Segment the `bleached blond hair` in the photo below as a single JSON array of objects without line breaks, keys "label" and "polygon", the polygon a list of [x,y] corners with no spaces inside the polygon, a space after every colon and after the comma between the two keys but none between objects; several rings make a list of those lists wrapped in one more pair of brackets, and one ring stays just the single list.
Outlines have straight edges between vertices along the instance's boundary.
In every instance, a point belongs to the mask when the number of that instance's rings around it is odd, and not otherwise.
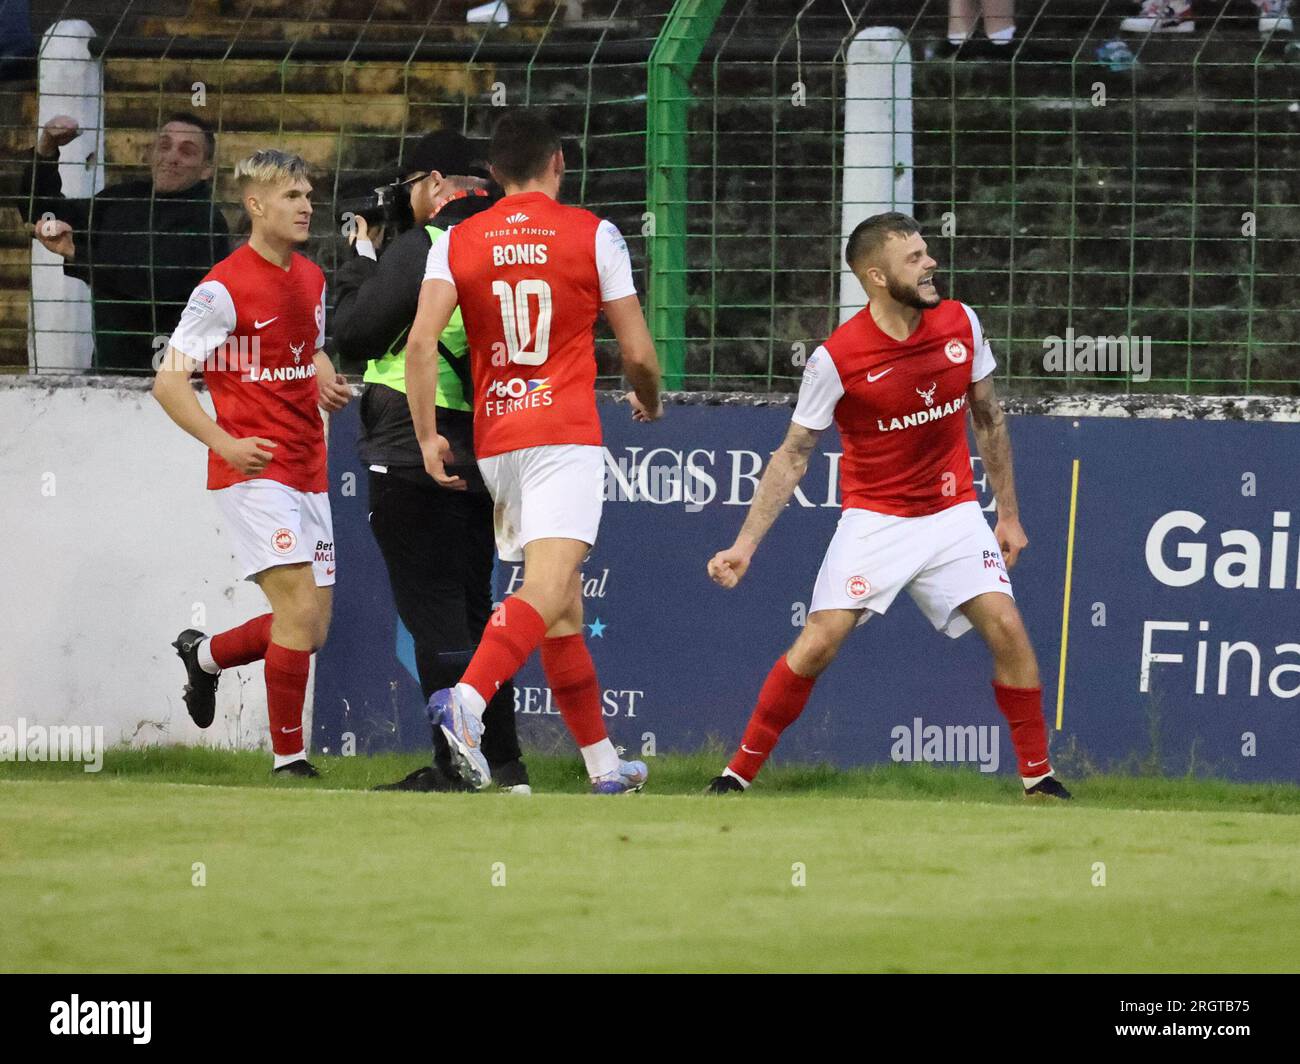
[{"label": "bleached blond hair", "polygon": [[251,184],[276,185],[297,180],[310,180],[308,166],[304,159],[296,154],[268,148],[258,150],[237,164],[233,173],[242,195]]}]

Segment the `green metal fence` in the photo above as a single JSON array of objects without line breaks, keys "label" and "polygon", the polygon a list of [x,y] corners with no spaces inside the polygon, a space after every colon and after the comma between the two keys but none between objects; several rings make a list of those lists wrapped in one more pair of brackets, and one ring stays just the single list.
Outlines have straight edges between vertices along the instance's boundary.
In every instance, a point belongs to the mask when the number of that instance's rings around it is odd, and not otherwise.
[{"label": "green metal fence", "polygon": [[[237,238],[243,225],[233,178],[234,163],[260,146],[280,147],[302,154],[313,167],[315,213],[307,253],[330,274],[349,251],[335,204],[363,187],[393,178],[412,139],[433,129],[454,128],[484,139],[505,107],[544,106],[566,138],[567,197],[607,216],[624,230],[644,281],[646,64],[673,0],[511,0],[508,22],[466,20],[471,3],[449,0],[37,0],[37,35],[59,20],[85,19],[96,32],[90,50],[103,63],[104,119],[97,146],[78,141],[64,153],[64,164],[104,159],[106,186],[149,175],[149,154],[163,118],[176,110],[193,111],[216,127],[215,205]],[[25,243],[20,213],[33,217],[30,184],[23,184],[35,139],[36,85],[0,84],[5,139],[11,147],[2,164],[0,195],[12,244]],[[51,333],[74,328],[56,299],[31,293],[23,264],[15,262],[0,284],[0,299],[27,311],[23,320],[0,315],[0,368],[28,369],[27,320],[40,320]],[[170,325],[160,316],[130,335],[146,360]],[[616,374],[617,358],[605,338],[598,351],[605,374]],[[109,373],[123,368],[97,358],[92,368]],[[66,371],[66,366],[36,363],[36,371]],[[52,313],[38,314],[43,297]],[[149,292],[133,297],[148,304]]]},{"label": "green metal fence", "polygon": [[[396,165],[408,137],[445,125],[485,135],[501,106],[545,105],[573,142],[568,196],[616,222],[628,237],[671,387],[738,391],[795,390],[803,358],[839,321],[843,205],[865,172],[894,174],[941,265],[941,289],[980,312],[1008,388],[1030,393],[1094,390],[1290,395],[1300,391],[1300,327],[1288,277],[1300,246],[1300,64],[1289,34],[1261,37],[1251,0],[1198,0],[1195,33],[1125,36],[1118,24],[1136,5],[1116,0],[1020,0],[1013,44],[995,48],[977,34],[954,55],[945,54],[949,0],[518,0],[508,25],[466,23],[466,2],[311,1],[267,0],[36,1],[38,15],[92,20],[104,60],[107,181],[140,175],[160,116],[190,105],[195,81],[209,86],[204,113],[218,128],[217,207],[237,223],[230,168],[250,148],[268,143],[303,151],[318,169],[319,204],[312,253],[328,272],[345,252],[332,206],[349,179]],[[906,72],[908,100],[875,98],[907,119],[910,158],[885,150],[844,170],[846,114],[857,102],[846,81],[853,40],[866,29],[885,27],[901,35],[887,76]],[[1150,351],[1150,374],[1057,370],[1051,361],[1053,342],[1123,339]],[[2,361],[26,367],[26,324],[0,314]],[[10,145],[30,147],[35,116],[26,113],[5,131]],[[21,270],[6,258],[0,298],[20,298]],[[604,337],[598,351],[603,382],[617,382],[616,352]],[[24,160],[19,149],[5,162],[8,201]]]},{"label": "green metal fence", "polygon": [[[1198,3],[1194,33],[1125,36],[1118,25],[1137,5],[1072,2],[1019,3],[1014,43],[997,48],[977,35],[955,55],[945,55],[948,3],[746,2],[726,3],[705,57],[692,77],[683,262],[655,262],[656,281],[680,268],[686,292],[664,344],[682,350],[684,387],[746,390],[795,389],[803,356],[838,322],[842,182],[856,177],[841,171],[846,105],[845,60],[850,41],[867,26],[894,26],[905,40],[892,63],[910,65],[913,155],[910,164],[882,154],[867,166],[910,169],[914,212],[942,268],[941,289],[980,311],[1008,387],[1027,392],[1103,390],[1294,394],[1300,377],[1300,325],[1287,282],[1300,247],[1300,68],[1289,34],[1262,35],[1253,3]],[[1148,373],[1089,370],[1091,362],[1131,341],[1133,361],[1149,350]],[[1064,356],[1071,341],[1076,370]]]}]

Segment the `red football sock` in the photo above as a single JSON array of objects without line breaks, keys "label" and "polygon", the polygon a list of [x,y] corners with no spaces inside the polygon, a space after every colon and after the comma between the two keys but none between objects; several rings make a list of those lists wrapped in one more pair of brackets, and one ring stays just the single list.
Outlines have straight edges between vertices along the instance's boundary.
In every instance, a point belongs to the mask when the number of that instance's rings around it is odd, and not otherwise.
[{"label": "red football sock", "polygon": [[1048,737],[1042,710],[1042,687],[1025,688],[1008,686],[994,681],[993,686],[998,707],[1008,721],[1011,739],[1018,761],[1021,776],[1029,778],[1046,775],[1052,771],[1048,753]]},{"label": "red football sock", "polygon": [[523,599],[513,596],[504,601],[488,622],[474,655],[460,681],[474,688],[487,703],[495,694],[500,684],[514,675],[544,638],[547,625],[534,608]]},{"label": "red football sock", "polygon": [[592,659],[581,633],[568,636],[543,639],[541,646],[541,662],[548,683],[558,704],[563,721],[580,747],[585,747],[607,738],[601,707],[601,693]]},{"label": "red football sock", "polygon": [[758,700],[743,736],[741,744],[727,768],[747,781],[752,781],[771,753],[783,731],[799,717],[808,699],[816,678],[800,676],[791,670],[783,654],[772,668],[760,692]]},{"label": "red football sock", "polygon": [[213,659],[220,668],[224,669],[254,662],[265,657],[270,640],[272,613],[266,613],[230,630],[212,636],[209,648]]},{"label": "red football sock", "polygon": [[272,642],[267,648],[265,656],[265,674],[268,702],[268,710],[273,750],[278,755],[294,754],[304,750],[305,746],[302,721],[303,707],[312,651],[288,649]]}]

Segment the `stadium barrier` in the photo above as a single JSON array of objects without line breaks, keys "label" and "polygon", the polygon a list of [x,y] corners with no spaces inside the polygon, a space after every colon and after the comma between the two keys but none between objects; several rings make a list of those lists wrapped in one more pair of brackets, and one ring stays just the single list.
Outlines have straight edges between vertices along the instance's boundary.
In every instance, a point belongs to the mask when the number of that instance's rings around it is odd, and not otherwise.
[{"label": "stadium barrier", "polygon": [[[150,382],[116,377],[0,376],[0,492],[4,499],[0,630],[0,724],[103,726],[108,745],[195,744],[244,748],[270,746],[262,668],[235,670],[220,684],[217,721],[205,732],[192,725],[182,701],[183,670],[169,644],[185,626],[216,632],[265,611],[265,601],[256,586],[238,579],[226,528],[205,489],[205,448],[176,429],[148,393]],[[309,684],[304,726],[310,730],[311,689]],[[211,401],[204,391],[199,398],[210,414]]]},{"label": "stadium barrier", "polygon": [[[1065,772],[1107,768],[1244,779],[1300,779],[1300,718],[1290,700],[1300,693],[1300,537],[1289,532],[1296,453],[1294,401],[1100,397],[1011,402],[1018,491],[1031,544],[1012,576],[1040,658],[1054,755]],[[625,405],[601,403],[607,453],[606,504],[599,542],[583,570],[588,633],[614,741],[640,754],[693,750],[715,739],[736,743],[766,671],[798,633],[826,543],[838,518],[837,440],[828,432],[796,499],[769,535],[741,587],[725,592],[706,579],[705,561],[734,538],[769,452],[779,444],[790,416],[788,397],[676,396],[662,423],[633,425]],[[934,632],[902,597],[888,613],[855,634],[780,747],[781,758],[860,764],[903,758],[965,761],[1014,773],[1015,764],[993,700],[987,654],[973,634],[955,642]],[[396,622],[381,559],[366,526],[364,478],[353,450],[355,411],[348,409],[332,426],[331,477],[340,568],[333,633],[321,656],[315,701],[315,746],[332,750],[424,749],[428,738],[408,636]],[[535,659],[519,675],[516,709],[523,741],[542,748],[571,749]],[[495,588],[498,599],[518,586],[520,567],[498,563]],[[991,512],[993,502],[978,459],[973,468],[982,506]],[[1065,588],[1071,589],[1065,655],[1062,651]]]},{"label": "stadium barrier", "polygon": [[[1032,543],[1011,576],[1041,661],[1054,756],[1065,771],[1105,768],[1300,781],[1300,572],[1300,522],[1292,522],[1298,404],[1293,400],[1091,396],[1010,402],[1022,516]],[[52,377],[0,378],[0,489],[7,499],[0,621],[0,724],[103,726],[108,744],[191,743],[245,747],[266,745],[266,711],[260,665],[233,670],[220,687],[216,725],[205,733],[192,726],[181,702],[182,673],[167,643],[186,625],[217,631],[260,610],[260,592],[237,578],[226,532],[203,486],[203,449],[176,433],[139,381]],[[639,426],[608,396],[600,403],[607,446],[607,500],[600,540],[584,570],[588,631],[614,740],[645,754],[697,749],[712,740],[736,742],[765,672],[798,632],[823,550],[838,517],[835,433],[828,433],[795,500],[769,536],[742,586],[724,593],[704,575],[707,557],[733,539],[767,456],[784,435],[790,396],[675,395],[663,422]],[[780,758],[851,764],[934,757],[1015,771],[988,685],[988,659],[974,635],[953,642],[933,631],[903,598],[853,637],[782,744]],[[313,749],[336,751],[424,750],[428,735],[407,635],[396,619],[381,559],[367,527],[366,476],[356,452],[357,407],[354,403],[331,423],[330,480],[339,563],[334,623],[308,698]],[[520,673],[517,710],[523,741],[540,748],[569,749],[557,712],[535,661]],[[498,564],[497,596],[517,587],[518,568]],[[993,504],[977,459],[974,476],[983,508]],[[1067,650],[1062,654],[1063,596],[1070,586]]]}]

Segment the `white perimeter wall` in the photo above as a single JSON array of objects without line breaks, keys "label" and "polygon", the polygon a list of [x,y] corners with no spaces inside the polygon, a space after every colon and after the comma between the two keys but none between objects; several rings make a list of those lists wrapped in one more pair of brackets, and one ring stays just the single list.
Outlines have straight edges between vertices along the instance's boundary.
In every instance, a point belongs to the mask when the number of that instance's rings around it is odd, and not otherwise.
[{"label": "white perimeter wall", "polygon": [[[217,508],[205,488],[206,450],[175,427],[148,394],[148,382],[114,378],[0,375],[0,725],[13,726],[19,717],[36,724],[104,725],[108,744],[198,743],[228,747],[270,747],[261,663],[227,672],[219,687],[217,719],[206,732],[191,724],[181,699],[184,671],[169,644],[200,608],[206,615],[196,626],[213,633],[238,624],[268,608],[258,588],[239,579]],[[1300,406],[1293,400],[1159,396],[1065,397],[1006,401],[1011,413],[1066,416],[1238,418],[1300,421]],[[309,684],[306,725],[309,736],[313,685]]]},{"label": "white perimeter wall", "polygon": [[[205,488],[206,450],[171,423],[148,393],[148,382],[108,378],[0,377],[0,723],[103,725],[108,745],[190,744],[270,748],[262,664],[227,671],[220,681],[216,720],[205,732],[192,725],[182,701],[184,669],[169,644],[183,628],[194,626],[211,633],[239,624],[269,608],[257,587],[240,579],[217,508]],[[308,686],[308,736],[312,685]],[[203,623],[191,624],[197,610]]]}]

